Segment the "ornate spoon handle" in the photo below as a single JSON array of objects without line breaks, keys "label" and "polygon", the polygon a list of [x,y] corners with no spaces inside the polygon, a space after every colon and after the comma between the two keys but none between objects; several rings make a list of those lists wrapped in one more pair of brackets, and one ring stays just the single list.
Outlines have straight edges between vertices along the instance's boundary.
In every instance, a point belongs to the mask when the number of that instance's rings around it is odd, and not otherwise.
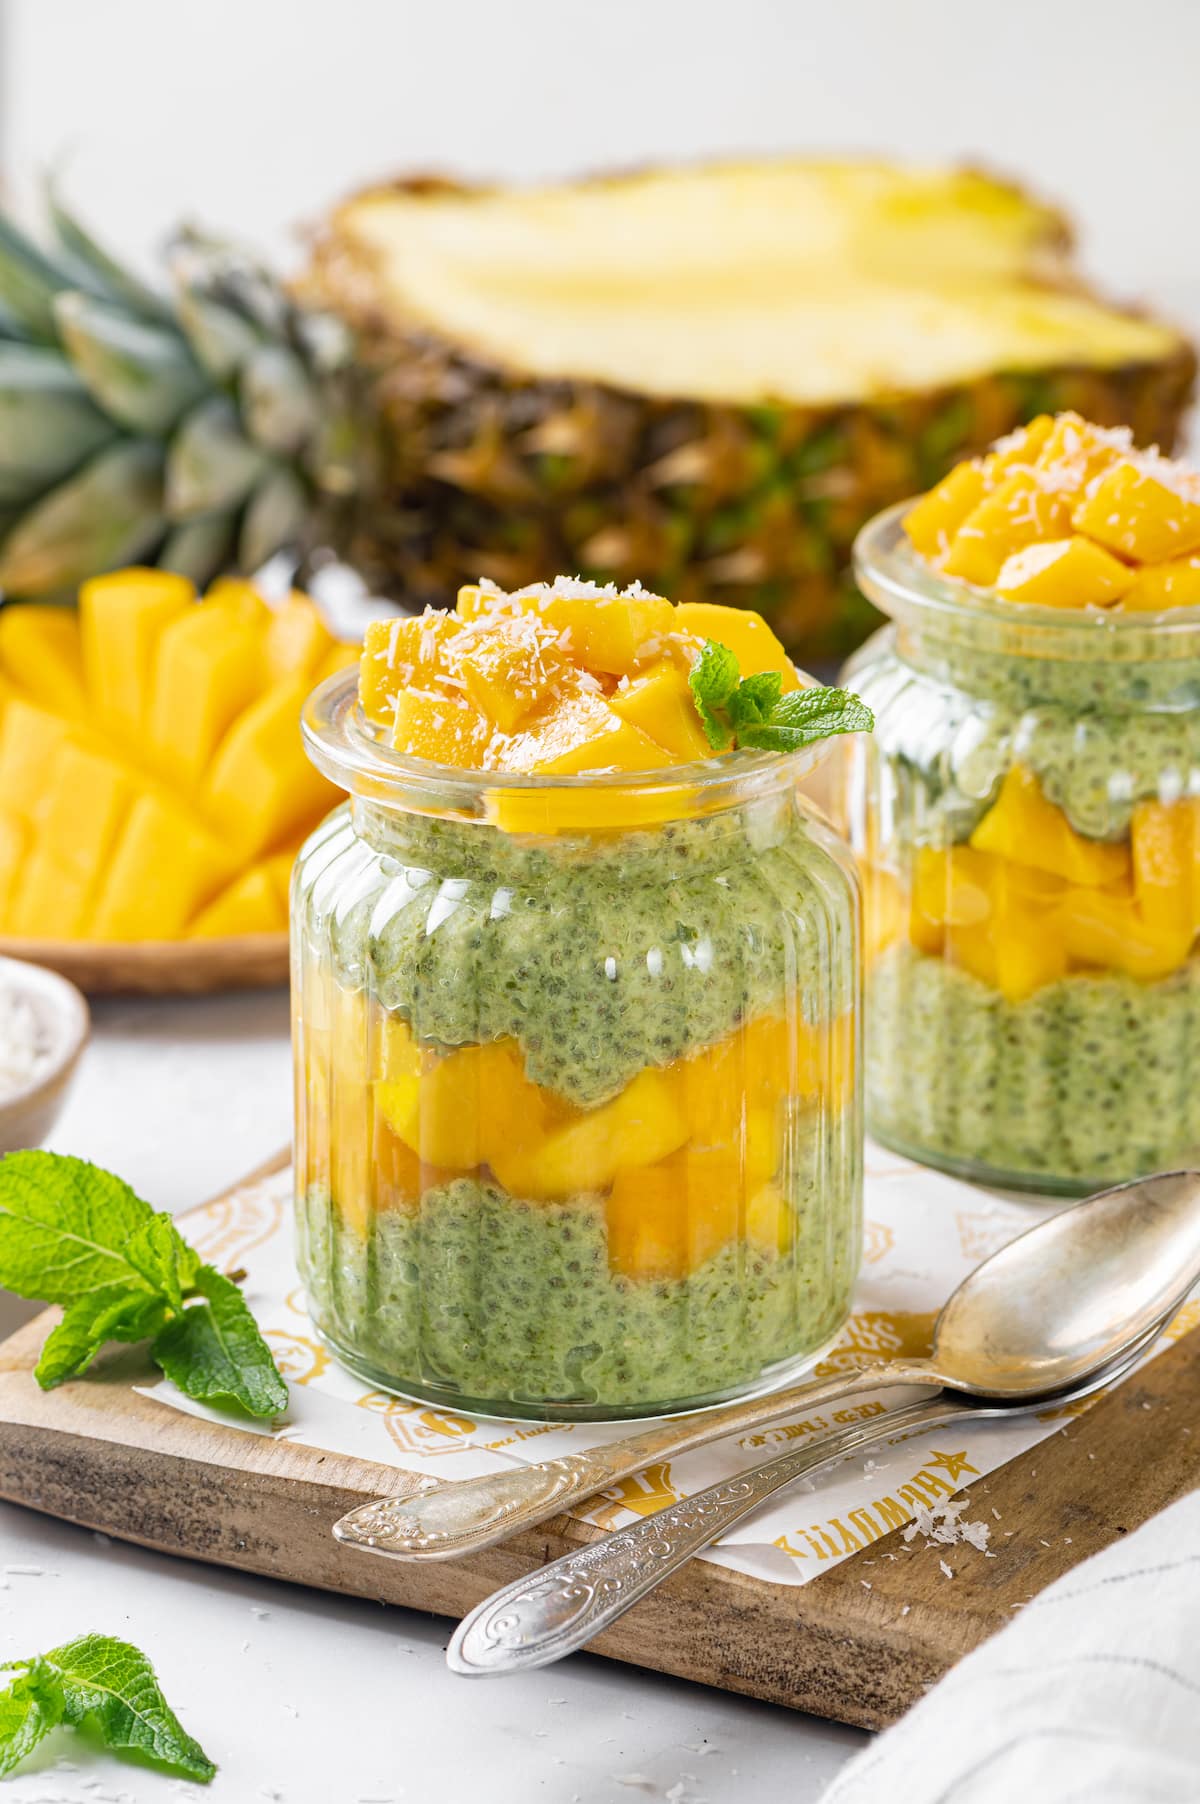
[{"label": "ornate spoon handle", "polygon": [[757,1427],[792,1413],[864,1391],[901,1384],[941,1385],[941,1378],[926,1361],[876,1365],[654,1424],[648,1429],[593,1450],[456,1483],[436,1484],[405,1498],[381,1499],[359,1506],[335,1523],[332,1534],[341,1542],[400,1559],[445,1559],[478,1550],[552,1517],[570,1503],[605,1489],[656,1461],[669,1458],[732,1433]]},{"label": "ornate spoon handle", "polygon": [[777,1492],[801,1477],[849,1452],[901,1430],[970,1418],[978,1411],[942,1396],[887,1413],[764,1463],[757,1468],[716,1485],[583,1549],[579,1549],[490,1596],[462,1621],[449,1646],[446,1659],[454,1672],[469,1676],[504,1674],[547,1665],[584,1646],[663,1580]]}]

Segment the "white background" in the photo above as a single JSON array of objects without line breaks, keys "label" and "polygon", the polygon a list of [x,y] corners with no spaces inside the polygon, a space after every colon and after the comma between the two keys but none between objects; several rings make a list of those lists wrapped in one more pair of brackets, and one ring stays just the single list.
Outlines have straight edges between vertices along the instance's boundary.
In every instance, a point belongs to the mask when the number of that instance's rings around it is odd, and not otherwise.
[{"label": "white background", "polygon": [[[721,152],[846,150],[978,161],[1022,178],[1077,219],[1087,265],[1116,296],[1145,300],[1200,330],[1199,4],[1192,0],[607,0],[12,0],[0,12],[0,172],[12,196],[28,205],[38,172],[70,152],[70,188],[116,247],[141,255],[181,216],[243,235],[285,262],[297,256],[295,228],[357,184],[412,168],[522,179]],[[88,1535],[0,1506],[0,1566],[40,1566],[0,1590],[0,1658],[24,1654],[88,1627],[127,1634],[151,1649],[187,1722],[222,1763],[215,1804],[351,1804],[362,1799],[441,1804],[623,1804],[646,1795],[720,1804],[810,1804],[859,1735],[786,1713],[580,1657],[550,1674],[467,1689],[441,1666],[444,1624],[94,1543]],[[275,1151],[290,1131],[285,1002],[274,998],[109,1005],[54,1144],[118,1168],[160,1207],[193,1204]],[[73,1750],[79,1772],[52,1767],[65,1745],[57,1741],[46,1762],[7,1788],[15,1804],[79,1799],[180,1800],[199,1791]]]}]

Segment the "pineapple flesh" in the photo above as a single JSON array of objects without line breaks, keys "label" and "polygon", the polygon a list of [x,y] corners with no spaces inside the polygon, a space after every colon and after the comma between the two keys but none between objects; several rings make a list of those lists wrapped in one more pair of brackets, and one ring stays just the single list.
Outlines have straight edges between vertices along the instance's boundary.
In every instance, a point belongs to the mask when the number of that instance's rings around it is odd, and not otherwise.
[{"label": "pineapple flesh", "polygon": [[882,163],[794,162],[667,171],[528,192],[403,183],[367,192],[342,206],[319,241],[306,292],[348,321],[374,382],[381,437],[373,503],[346,531],[351,558],[416,600],[440,602],[481,573],[514,588],[551,566],[618,583],[639,572],[655,587],[688,598],[754,607],[772,619],[795,656],[829,654],[861,635],[866,618],[844,575],[854,532],[874,510],[934,482],[957,458],[1038,412],[1072,406],[1106,422],[1131,424],[1139,439],[1171,442],[1193,378],[1192,351],[1172,328],[1103,303],[1077,281],[1063,219],[1009,186],[972,172],[903,170]]}]

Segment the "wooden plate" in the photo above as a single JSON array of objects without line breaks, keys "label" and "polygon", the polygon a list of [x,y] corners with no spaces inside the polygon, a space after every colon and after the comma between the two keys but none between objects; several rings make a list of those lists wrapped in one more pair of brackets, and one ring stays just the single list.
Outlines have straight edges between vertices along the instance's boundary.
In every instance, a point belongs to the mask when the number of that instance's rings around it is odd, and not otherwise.
[{"label": "wooden plate", "polygon": [[65,976],[88,994],[184,995],[283,985],[288,979],[288,934],[282,932],[207,939],[123,943],[0,938],[0,954],[40,964]]}]

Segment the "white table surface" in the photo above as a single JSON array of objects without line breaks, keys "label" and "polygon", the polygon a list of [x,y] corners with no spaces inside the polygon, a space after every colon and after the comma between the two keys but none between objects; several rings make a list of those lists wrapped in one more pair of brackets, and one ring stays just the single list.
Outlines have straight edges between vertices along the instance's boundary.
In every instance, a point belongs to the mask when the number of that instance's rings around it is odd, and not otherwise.
[{"label": "white table surface", "polygon": [[[30,1654],[89,1630],[122,1636],[142,1646],[156,1664],[168,1698],[221,1769],[211,1788],[195,1786],[116,1759],[59,1730],[3,1789],[12,1804],[174,1804],[210,1797],[217,1804],[470,1804],[623,1804],[654,1797],[684,1804],[812,1804],[843,1761],[867,1739],[858,1731],[582,1654],[538,1675],[474,1683],[454,1677],[443,1666],[446,1621],[155,1555],[10,1506],[0,1505],[0,1660]],[[157,1207],[181,1210],[214,1194],[287,1143],[291,1112],[286,997],[281,993],[187,1001],[131,1000],[96,1004],[94,1038],[51,1144],[117,1170]],[[7,1333],[27,1311],[0,1293],[0,1329]]]}]

